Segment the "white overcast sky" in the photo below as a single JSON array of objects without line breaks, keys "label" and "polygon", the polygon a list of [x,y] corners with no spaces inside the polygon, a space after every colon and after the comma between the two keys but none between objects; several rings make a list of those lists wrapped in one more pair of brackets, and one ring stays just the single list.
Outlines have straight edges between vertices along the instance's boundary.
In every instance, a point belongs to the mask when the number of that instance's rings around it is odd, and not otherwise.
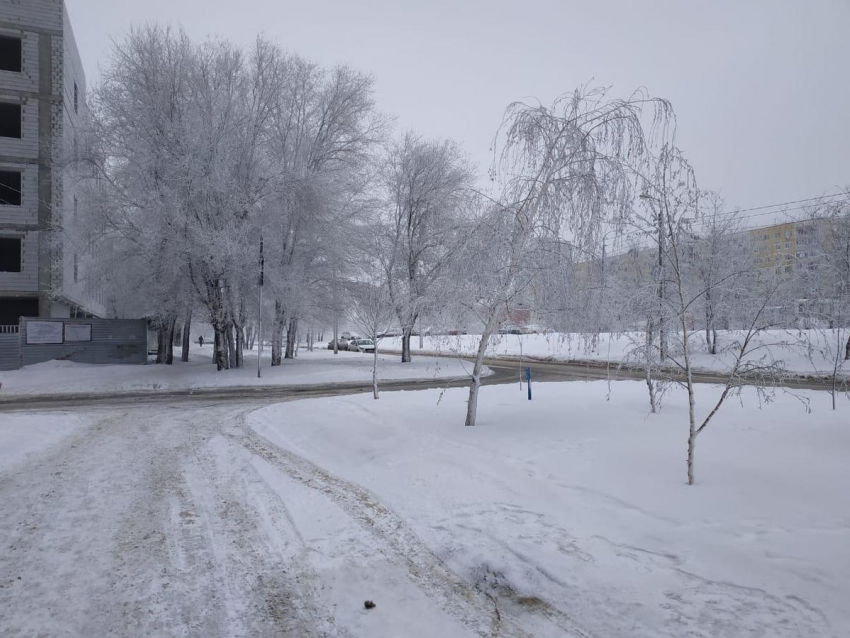
[{"label": "white overcast sky", "polygon": [[720,190],[730,206],[751,207],[820,195],[850,185],[850,0],[711,0],[574,1],[539,0],[66,0],[89,82],[97,81],[98,68],[107,62],[112,39],[122,37],[133,25],[151,21],[183,26],[192,37],[219,36],[247,46],[260,31],[280,42],[286,48],[325,64],[348,63],[375,76],[379,108],[397,117],[398,125],[434,137],[449,137],[459,141],[484,172],[490,159],[488,148],[505,106],[515,99],[537,98],[545,102],[588,81],[611,87],[622,98],[639,86],[671,100],[678,115],[678,142],[695,166],[701,187]]}]

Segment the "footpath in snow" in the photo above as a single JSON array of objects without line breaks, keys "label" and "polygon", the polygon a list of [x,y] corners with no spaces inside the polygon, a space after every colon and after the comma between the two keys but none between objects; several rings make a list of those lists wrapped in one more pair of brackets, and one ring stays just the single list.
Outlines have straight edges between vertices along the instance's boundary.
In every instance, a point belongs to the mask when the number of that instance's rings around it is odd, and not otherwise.
[{"label": "footpath in snow", "polygon": [[[488,346],[487,356],[524,356],[557,361],[587,361],[616,364],[641,364],[639,349],[645,336],[641,333],[601,333],[594,342],[581,334],[549,333],[547,334],[493,335]],[[838,347],[843,351],[847,331],[842,331],[840,345],[836,344],[835,331],[797,330],[770,330],[758,336],[749,359],[754,360],[760,358],[778,363],[790,374],[802,376],[831,376],[835,362],[833,355]],[[732,331],[720,331],[718,343],[721,351],[716,356],[707,353],[702,333],[691,333],[692,364],[697,371],[723,372],[731,368],[734,358],[728,346],[743,338],[743,333]],[[474,356],[478,347],[480,335],[426,336],[420,349],[418,336],[411,339],[412,352]],[[380,347],[388,349],[401,349],[400,337],[383,340]],[[850,376],[850,362],[840,361],[839,375]]]},{"label": "footpath in snow", "polygon": [[[300,350],[296,359],[284,360],[281,366],[271,367],[269,356],[264,355],[262,378],[257,378],[256,353],[246,353],[244,368],[218,372],[211,362],[212,347],[200,348],[194,346],[190,354],[190,362],[184,364],[176,358],[173,365],[104,365],[82,364],[66,361],[52,361],[25,367],[17,371],[0,372],[0,398],[46,394],[111,393],[160,390],[184,390],[206,388],[327,384],[331,383],[372,382],[372,355],[342,351],[336,355],[323,347],[312,351]],[[470,367],[466,362],[444,358],[416,357],[409,363],[402,364],[397,355],[379,355],[378,375],[380,380],[444,379],[470,376]]]},{"label": "footpath in snow", "polygon": [[[728,402],[698,442],[695,487],[685,485],[687,418],[685,394],[678,389],[667,395],[661,414],[648,415],[646,389],[641,382],[538,383],[531,403],[519,389],[497,385],[482,389],[477,427],[464,428],[465,390],[385,393],[378,402],[365,395],[301,401],[263,408],[248,417],[253,429],[281,449],[293,451],[341,480],[357,485],[382,505],[373,505],[370,526],[397,517],[455,574],[491,596],[503,619],[513,619],[533,636],[586,636],[755,638],[843,637],[850,635],[850,544],[850,503],[846,491],[850,481],[850,436],[846,405],[833,412],[824,393],[778,394],[774,402],[761,405],[754,391],[745,389],[740,402]],[[309,556],[320,579],[346,589],[346,579],[367,577],[380,611],[390,602],[397,635],[405,635],[403,622],[418,622],[422,610],[414,604],[406,618],[396,606],[406,604],[392,593],[399,574],[383,574],[355,552],[327,552],[327,538],[348,538],[349,532],[315,503],[304,542],[318,550]],[[704,410],[719,388],[700,385],[697,405]],[[809,413],[800,398],[811,401]]]}]

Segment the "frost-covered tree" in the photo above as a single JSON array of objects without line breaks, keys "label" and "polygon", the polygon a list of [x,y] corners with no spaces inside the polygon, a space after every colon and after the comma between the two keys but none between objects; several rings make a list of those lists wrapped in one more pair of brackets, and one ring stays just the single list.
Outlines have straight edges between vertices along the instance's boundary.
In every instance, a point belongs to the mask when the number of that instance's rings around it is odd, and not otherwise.
[{"label": "frost-covered tree", "polygon": [[359,281],[351,282],[347,288],[348,312],[348,318],[355,327],[364,335],[373,341],[375,348],[373,353],[372,374],[373,399],[379,399],[378,371],[378,348],[382,333],[387,332],[394,323],[396,318],[395,310],[391,301],[386,280],[376,280],[372,281]]},{"label": "frost-covered tree", "polygon": [[[322,266],[338,267],[345,258],[330,253],[345,249],[344,237],[351,227],[352,193],[362,193],[362,166],[369,161],[369,152],[382,136],[385,124],[374,108],[372,78],[345,66],[327,70],[300,57],[276,51],[274,65],[282,79],[282,89],[274,97],[269,146],[273,172],[272,192],[275,200],[265,228],[269,250],[268,264],[274,283],[274,321],[272,331],[272,365],[279,364],[282,356],[282,332],[296,333],[299,316],[307,310],[309,290],[304,284],[314,270]],[[284,356],[293,356],[289,346]]]},{"label": "frost-covered tree", "polygon": [[729,326],[729,305],[735,301],[728,296],[734,292],[734,287],[727,284],[740,272],[749,268],[752,257],[748,240],[740,228],[739,217],[734,211],[725,211],[722,199],[715,192],[705,191],[700,194],[700,215],[691,235],[692,267],[691,276],[694,285],[703,293],[697,305],[703,310],[692,314],[701,316],[704,327],[707,352],[713,355],[718,354],[718,325]]},{"label": "frost-covered tree", "polygon": [[402,333],[402,363],[411,361],[410,340],[417,320],[426,308],[431,308],[439,301],[434,293],[451,257],[459,219],[465,206],[475,174],[457,145],[450,141],[431,141],[409,132],[390,145],[381,169],[382,186],[384,191],[379,232],[383,244],[381,251],[384,274]]},{"label": "frost-covered tree", "polygon": [[759,337],[772,325],[767,310],[777,296],[782,280],[755,268],[750,259],[741,260],[739,268],[711,287],[716,299],[735,299],[736,315],[743,329],[730,337],[730,342],[718,346],[718,352],[727,356],[730,362],[720,394],[705,416],[697,418],[697,396],[693,365],[694,341],[701,332],[694,326],[692,311],[705,296],[708,288],[690,276],[696,256],[693,227],[701,218],[700,193],[696,185],[693,169],[681,152],[672,146],[665,144],[645,178],[645,191],[662,213],[665,231],[665,252],[670,265],[671,294],[664,299],[678,327],[670,332],[671,342],[669,360],[681,373],[688,398],[687,481],[690,486],[695,482],[695,455],[697,439],[713,421],[727,399],[740,393],[744,386],[751,386],[765,398],[769,398],[775,386],[780,384],[787,372],[781,363]]},{"label": "frost-covered tree", "polygon": [[514,294],[518,283],[524,279],[524,264],[536,237],[560,239],[568,234],[575,245],[586,246],[598,243],[605,225],[622,226],[631,214],[635,191],[633,167],[641,163],[648,147],[645,123],[649,119],[651,133],[664,130],[672,121],[672,109],[668,102],[637,93],[625,100],[608,98],[607,90],[578,90],[556,100],[550,108],[537,104],[515,103],[509,106],[495,140],[496,156],[493,172],[501,190],[492,210],[505,221],[487,226],[499,228],[504,238],[501,275],[490,280],[491,288],[482,297],[483,329],[473,370],[465,425],[474,426],[486,344],[504,315],[504,300]]},{"label": "frost-covered tree", "polygon": [[847,392],[849,386],[847,372],[850,368],[850,194],[839,198],[811,207],[802,223],[797,225],[797,253],[795,267],[795,301],[806,320],[816,320],[809,335],[809,351],[812,357],[817,359],[816,368],[822,360],[829,364],[830,390],[833,410],[837,408],[836,397],[842,391]]}]

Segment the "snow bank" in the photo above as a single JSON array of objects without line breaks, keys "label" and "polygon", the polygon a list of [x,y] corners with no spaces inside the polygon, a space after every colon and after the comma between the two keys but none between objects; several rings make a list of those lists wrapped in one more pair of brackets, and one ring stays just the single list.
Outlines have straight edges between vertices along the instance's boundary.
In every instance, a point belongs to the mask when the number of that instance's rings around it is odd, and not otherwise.
[{"label": "snow bank", "polygon": [[[189,364],[175,360],[174,365],[97,365],[58,361],[45,362],[14,371],[0,373],[0,396],[102,392],[123,392],[145,390],[177,390],[232,386],[289,385],[354,382],[372,382],[372,357],[368,354],[341,352],[337,355],[327,349],[301,350],[295,360],[284,360],[283,365],[272,367],[268,358],[264,357],[262,379],[257,379],[256,354],[247,353],[245,367],[222,372],[217,371],[211,361],[212,347],[196,348],[191,351]],[[442,358],[415,357],[411,363],[401,364],[398,356],[381,354],[379,364],[380,380],[436,379],[470,375],[470,371],[464,362]]]},{"label": "snow bank", "polygon": [[[552,333],[520,335],[493,335],[487,350],[487,356],[526,356],[559,360],[585,360],[617,363],[630,361],[630,354],[642,343],[643,335],[639,333],[612,334],[603,332],[594,343],[579,334]],[[794,330],[771,330],[757,337],[753,358],[767,356],[781,363],[787,371],[800,375],[832,375],[833,362],[828,353],[836,350],[836,331]],[[423,337],[423,348],[419,349],[419,339],[415,336],[411,341],[412,351],[452,354],[474,355],[478,346],[479,335]],[[723,352],[717,355],[708,354],[702,333],[692,333],[691,344],[695,351],[691,361],[695,368],[706,371],[723,371],[729,369],[733,361],[732,352]],[[743,333],[736,331],[719,331],[719,349],[743,338]],[[382,341],[382,348],[401,349],[400,337]],[[844,362],[841,371],[846,375],[850,374],[850,362]],[[841,335],[841,349],[848,333],[845,329]]]},{"label": "snow bank", "polygon": [[[846,403],[833,413],[825,394],[801,393],[812,401],[812,413],[794,396],[782,394],[765,406],[747,389],[739,402],[728,403],[698,441],[695,487],[685,485],[687,417],[684,393],[669,394],[661,414],[647,415],[646,389],[638,382],[625,381],[608,384],[599,382],[537,384],[530,404],[518,389],[499,385],[482,389],[478,426],[464,428],[465,390],[385,393],[379,401],[363,396],[293,402],[260,410],[251,416],[253,428],[278,446],[295,451],[338,476],[362,485],[398,514],[451,569],[492,592],[500,602],[526,613],[526,625],[535,636],[564,635],[551,628],[552,618],[569,618],[593,636],[785,636],[850,636],[850,546],[847,542],[849,524],[850,436]],[[719,388],[699,385],[697,403],[704,410]]]}]

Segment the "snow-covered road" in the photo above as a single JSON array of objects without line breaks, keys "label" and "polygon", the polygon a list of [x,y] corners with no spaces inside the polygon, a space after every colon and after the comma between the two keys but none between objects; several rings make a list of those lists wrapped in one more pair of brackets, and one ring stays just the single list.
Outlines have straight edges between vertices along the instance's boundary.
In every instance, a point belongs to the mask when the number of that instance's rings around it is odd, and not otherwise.
[{"label": "snow-covered road", "polygon": [[[0,634],[7,636],[301,636],[392,635],[427,636],[528,635],[505,619],[499,619],[489,598],[451,573],[395,514],[360,487],[337,478],[291,452],[277,448],[244,426],[245,407],[179,408],[152,405],[144,410],[100,411],[87,415],[90,421],[39,453],[30,451],[4,465],[0,478]],[[378,609],[366,611],[365,599],[379,600]],[[78,418],[56,412],[42,419]]]}]

